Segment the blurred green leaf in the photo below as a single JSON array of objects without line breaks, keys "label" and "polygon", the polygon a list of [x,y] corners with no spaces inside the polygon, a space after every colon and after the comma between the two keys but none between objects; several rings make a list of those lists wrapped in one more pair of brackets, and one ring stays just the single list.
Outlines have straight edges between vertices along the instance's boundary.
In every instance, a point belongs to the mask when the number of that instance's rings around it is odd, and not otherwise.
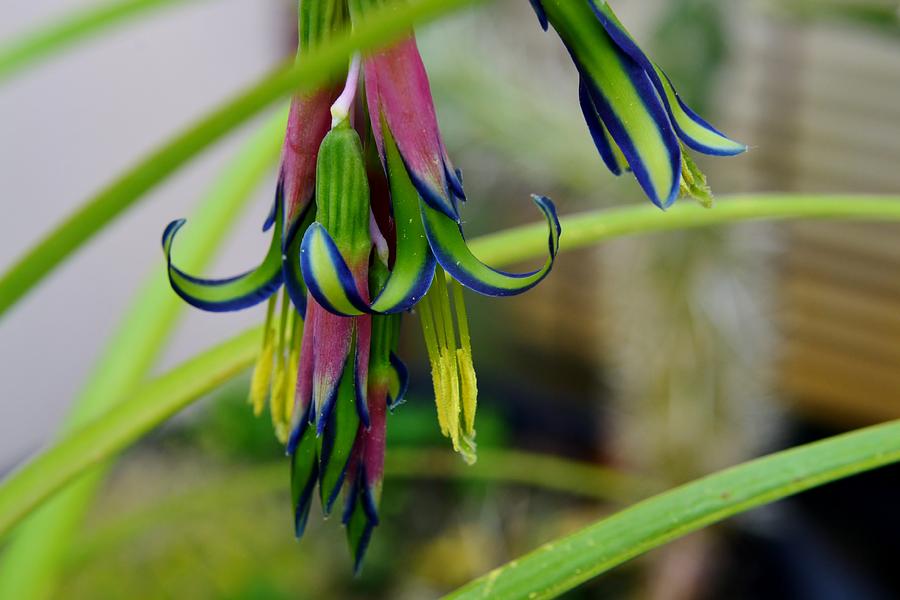
[{"label": "blurred green leaf", "polygon": [[900,33],[900,5],[894,0],[779,0],[771,3],[775,9],[793,17],[811,21],[824,20],[869,26],[886,32],[895,34]]},{"label": "blurred green leaf", "polygon": [[[447,447],[399,447],[389,446],[386,462],[385,477],[396,480],[427,480],[472,481],[519,485],[607,502],[623,503],[640,497],[647,489],[647,485],[635,477],[593,464],[547,455],[504,449],[481,450],[477,464],[469,466]],[[70,564],[75,567],[115,551],[116,547],[155,527],[197,519],[197,515],[208,513],[211,505],[254,505],[262,498],[275,493],[287,494],[289,468],[288,459],[275,463],[270,460],[247,467],[227,464],[227,473],[193,486],[186,492],[153,499],[119,517],[107,520],[79,538],[78,546],[70,551]],[[285,508],[285,525],[289,529],[289,509]]]},{"label": "blurred green leaf", "polygon": [[710,93],[728,52],[728,38],[725,29],[724,13],[729,9],[726,0],[675,0],[667,3],[665,12],[654,34],[654,55],[661,57],[660,65],[673,81],[678,81],[678,91],[693,109],[703,114],[709,112]]},{"label": "blurred green leaf", "polygon": [[120,0],[86,8],[65,16],[60,20],[36,30],[24,34],[0,46],[0,81],[9,78],[38,61],[103,32],[113,26],[138,17],[145,13],[172,5],[185,5],[197,0]]},{"label": "blurred green leaf", "polygon": [[448,596],[453,599],[486,598],[497,600],[526,598],[533,599],[553,598],[637,556],[687,534],[745,511],[829,482],[900,461],[900,421],[894,421],[771,455],[706,477],[644,501],[574,534],[551,542],[531,553],[491,572]]},{"label": "blurred green leaf", "polygon": [[[154,364],[178,317],[185,307],[184,302],[171,291],[163,261],[161,260],[146,284],[140,289],[113,337],[109,341],[83,390],[75,400],[65,426],[68,432],[101,414],[130,391],[138,388]],[[183,241],[184,267],[192,272],[201,272],[211,261],[223,237],[238,217],[252,192],[273,166],[280,152],[287,115],[286,107],[252,136],[227,167],[195,211],[189,233]],[[103,469],[95,469],[28,521],[6,549],[0,562],[0,597],[30,597],[37,594],[34,589],[51,587],[53,566],[79,523],[103,474]]]},{"label": "blurred green leaf", "polygon": [[127,400],[112,407],[101,417],[62,437],[57,443],[8,477],[0,488],[0,536],[5,535],[15,523],[48,497],[87,470],[101,463],[123,449],[194,401],[215,389],[249,367],[257,354],[262,332],[262,327],[252,329],[194,358],[163,376],[137,389]]}]

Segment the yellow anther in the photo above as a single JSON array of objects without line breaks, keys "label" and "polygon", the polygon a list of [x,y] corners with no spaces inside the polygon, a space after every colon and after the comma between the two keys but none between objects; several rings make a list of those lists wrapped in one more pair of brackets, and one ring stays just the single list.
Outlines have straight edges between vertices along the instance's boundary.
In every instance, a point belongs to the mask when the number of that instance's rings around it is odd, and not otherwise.
[{"label": "yellow anther", "polygon": [[459,419],[460,409],[459,382],[455,355],[450,353],[449,349],[443,348],[439,358],[443,387],[443,397],[441,401],[443,406],[448,426],[450,438],[455,451],[460,452],[460,424]]},{"label": "yellow anther", "polygon": [[472,359],[471,350],[462,348],[457,350],[457,358],[460,376],[462,404],[465,426],[465,431],[467,436],[474,437],[475,431],[475,418],[477,406],[477,379]]},{"label": "yellow anther", "polygon": [[277,300],[274,295],[269,299],[264,327],[263,345],[252,375],[248,401],[251,405],[255,416],[260,416],[264,409],[271,382],[274,356],[274,330],[271,325]]},{"label": "yellow anther", "polygon": [[274,351],[274,345],[271,340],[265,341],[260,355],[255,366],[251,380],[249,398],[249,402],[252,406],[254,415],[258,417],[262,414],[269,391],[272,374]]},{"label": "yellow anther", "polygon": [[460,453],[465,461],[470,464],[475,462],[474,422],[477,405],[477,382],[473,364],[468,326],[461,289],[454,283],[454,296],[452,305],[444,271],[438,267],[432,288],[419,305],[419,311],[430,362],[438,420],[443,435],[451,440],[454,450]]},{"label": "yellow anther", "polygon": [[286,373],[282,364],[277,370],[275,377],[275,382],[272,391],[270,406],[271,419],[277,438],[282,442],[286,441],[284,424],[282,418],[283,410],[283,406],[285,399]]}]

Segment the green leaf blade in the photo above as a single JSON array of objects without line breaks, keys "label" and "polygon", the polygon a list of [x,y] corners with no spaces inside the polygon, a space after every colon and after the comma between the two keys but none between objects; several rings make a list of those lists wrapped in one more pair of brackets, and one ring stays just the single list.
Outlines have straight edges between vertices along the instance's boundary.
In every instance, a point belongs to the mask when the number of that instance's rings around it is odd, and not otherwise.
[{"label": "green leaf blade", "polygon": [[[79,427],[102,414],[144,380],[157,358],[185,304],[171,290],[162,261],[138,293],[114,335],[107,344],[84,388],[74,402],[64,425],[64,432]],[[0,597],[42,597],[48,595],[53,585],[55,567],[85,512],[104,474],[104,468],[94,468],[27,521],[5,550],[0,563]],[[287,111],[283,109],[254,135],[226,169],[195,212],[196,223],[182,241],[187,267],[201,271],[209,264],[221,239],[240,214],[246,200],[275,162],[281,147]]]},{"label": "green leaf blade", "polygon": [[635,557],[670,541],[737,514],[829,482],[900,461],[900,421],[894,421],[781,452],[717,473],[651,498],[567,537],[549,543],[529,554],[497,569],[446,597],[454,599],[489,598],[500,600],[524,598],[553,598]]},{"label": "green leaf blade", "polygon": [[257,355],[262,328],[255,328],[190,360],[167,374],[142,387],[132,398],[113,407],[102,416],[74,430],[49,449],[10,475],[0,487],[0,538],[9,532],[12,526],[44,500],[80,475],[134,442],[158,424],[166,420],[183,408],[251,366]]},{"label": "green leaf blade", "polygon": [[153,10],[179,4],[178,0],[121,0],[114,2],[109,2],[64,16],[62,19],[18,37],[0,47],[0,82],[13,76],[41,60],[46,59],[54,54],[103,32],[114,26],[138,17]]}]

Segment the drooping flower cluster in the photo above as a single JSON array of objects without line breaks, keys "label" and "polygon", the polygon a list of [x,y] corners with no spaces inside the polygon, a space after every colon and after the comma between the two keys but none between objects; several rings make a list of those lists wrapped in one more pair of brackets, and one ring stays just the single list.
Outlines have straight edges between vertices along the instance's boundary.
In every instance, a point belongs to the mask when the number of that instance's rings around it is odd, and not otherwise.
[{"label": "drooping flower cluster", "polygon": [[[522,274],[505,273],[483,264],[468,249],[461,226],[460,203],[465,200],[460,174],[451,164],[439,132],[428,79],[412,33],[395,44],[352,61],[344,82],[293,98],[273,209],[263,228],[272,231],[272,241],[264,262],[255,270],[226,280],[201,279],[184,273],[171,262],[173,239],[185,221],[170,223],[163,236],[171,286],[184,300],[208,311],[235,311],[269,300],[262,350],[251,381],[250,400],[258,415],[268,404],[275,429],[291,457],[291,483],[297,536],[303,533],[317,487],[324,512],[329,514],[344,490],[343,520],[358,569],[378,519],[388,411],[402,402],[408,375],[396,352],[402,315],[414,309],[420,318],[429,357],[440,429],[467,461],[475,461],[475,419],[477,384],[461,285],[485,295],[505,296],[523,293],[548,275],[558,250],[560,228],[553,205],[546,197],[533,197],[548,222],[549,256],[540,270]],[[371,7],[383,0],[301,0],[300,7],[301,52],[335,32],[365,17]],[[283,287],[279,308],[276,292]]]},{"label": "drooping flower cluster", "polygon": [[712,199],[704,177],[685,150],[684,146],[705,154],[720,156],[733,156],[746,151],[747,147],[728,138],[694,112],[682,101],[669,78],[641,49],[619,20],[606,0],[530,0],[544,29],[552,25],[567,48],[580,75],[579,97],[582,111],[598,151],[610,171],[616,175],[631,171],[651,201],[661,208],[668,208],[680,194],[694,196],[705,202]]},{"label": "drooping flower cluster", "polygon": [[[251,381],[250,401],[257,415],[269,407],[275,430],[291,457],[291,483],[296,534],[303,534],[317,487],[324,512],[328,515],[344,490],[343,520],[358,570],[379,516],[388,412],[403,401],[408,375],[396,352],[402,315],[413,310],[419,314],[429,358],[440,429],[467,461],[474,461],[477,386],[462,287],[490,296],[516,295],[536,286],[551,270],[559,245],[560,228],[553,204],[546,197],[533,197],[548,223],[549,256],[541,268],[525,274],[506,273],[485,265],[470,252],[461,228],[460,207],[466,199],[460,173],[452,167],[439,131],[428,79],[412,33],[396,43],[353,60],[344,78],[292,99],[274,206],[262,229],[272,231],[272,241],[262,265],[246,274],[223,280],[198,279],[181,271],[171,261],[172,244],[184,220],[172,222],[162,236],[172,288],[187,302],[207,311],[235,311],[269,300],[261,353]],[[615,175],[631,170],[652,202],[665,209],[681,193],[708,198],[705,179],[683,147],[714,155],[736,155],[747,148],[718,132],[683,103],[666,75],[646,57],[603,0],[530,0],[544,29],[554,25],[580,72],[580,105],[601,158]],[[371,8],[394,0],[300,0],[300,53],[365,18]]]}]

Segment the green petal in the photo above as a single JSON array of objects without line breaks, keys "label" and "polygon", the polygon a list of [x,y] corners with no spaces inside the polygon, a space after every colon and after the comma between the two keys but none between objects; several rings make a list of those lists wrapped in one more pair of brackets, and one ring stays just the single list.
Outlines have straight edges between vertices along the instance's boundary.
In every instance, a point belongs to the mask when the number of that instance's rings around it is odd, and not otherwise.
[{"label": "green petal", "polygon": [[[315,485],[318,479],[318,467],[317,442],[314,428],[306,426],[291,456],[291,487],[295,524],[295,534],[298,538],[303,535],[307,522]],[[303,422],[308,422],[308,416],[302,416]]]},{"label": "green petal", "polygon": [[380,313],[398,313],[409,309],[427,293],[434,275],[435,261],[429,247],[419,212],[419,195],[408,174],[396,144],[389,131],[385,128],[385,149],[387,174],[390,187],[393,216],[396,232],[396,254],[394,267],[384,287],[372,304],[372,311]]},{"label": "green petal", "polygon": [[698,115],[681,100],[668,76],[654,63],[646,55],[612,10],[608,3],[590,0],[594,11],[606,31],[625,53],[640,65],[647,73],[657,91],[662,97],[664,104],[681,140],[692,149],[711,155],[730,156],[739,154],[747,150],[747,146],[730,139]]},{"label": "green petal", "polygon": [[471,253],[465,240],[461,227],[455,222],[423,202],[420,206],[427,236],[432,250],[437,260],[447,273],[461,284],[481,294],[492,296],[509,296],[521,293],[535,286],[550,272],[559,249],[560,226],[554,205],[547,197],[534,195],[533,200],[543,213],[548,223],[548,243],[549,255],[541,269],[522,274],[516,274],[500,271],[486,265]]},{"label": "green petal", "polygon": [[318,437],[319,449],[320,492],[323,509],[326,515],[330,513],[343,482],[359,426],[360,420],[356,405],[356,395],[354,389],[355,375],[353,361],[349,361],[342,375],[336,402],[322,435]]},{"label": "green petal", "polygon": [[188,303],[203,310],[214,312],[224,312],[240,310],[257,304],[269,298],[283,283],[282,258],[282,237],[284,222],[283,194],[279,188],[271,215],[267,222],[267,228],[271,223],[274,214],[274,228],[268,253],[260,266],[240,276],[224,279],[202,279],[187,274],[173,265],[171,254],[175,235],[186,222],[184,219],[174,221],[167,226],[162,237],[163,249],[167,259],[169,280],[174,291]]}]

